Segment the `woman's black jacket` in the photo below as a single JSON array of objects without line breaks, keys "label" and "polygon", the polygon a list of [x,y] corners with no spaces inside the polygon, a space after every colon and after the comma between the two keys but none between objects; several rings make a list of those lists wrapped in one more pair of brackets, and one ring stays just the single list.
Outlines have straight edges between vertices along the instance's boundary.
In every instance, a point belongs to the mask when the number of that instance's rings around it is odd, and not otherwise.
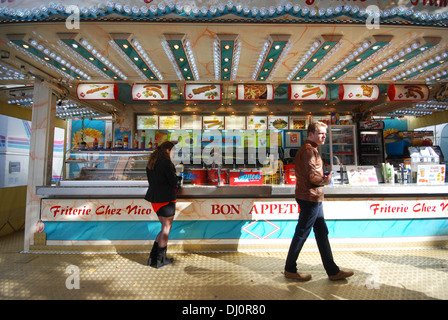
[{"label": "woman's black jacket", "polygon": [[167,202],[176,200],[176,191],[177,187],[178,179],[176,175],[176,171],[174,165],[170,160],[161,158],[157,160],[153,170],[149,170],[146,166],[146,171],[149,184],[149,187],[145,196],[145,199],[150,202],[156,203]]}]

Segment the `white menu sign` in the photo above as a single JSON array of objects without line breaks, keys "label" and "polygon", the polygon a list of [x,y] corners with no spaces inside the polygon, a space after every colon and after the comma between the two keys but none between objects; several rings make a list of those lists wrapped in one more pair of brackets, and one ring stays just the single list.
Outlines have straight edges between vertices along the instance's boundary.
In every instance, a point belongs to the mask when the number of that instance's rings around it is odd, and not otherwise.
[{"label": "white menu sign", "polygon": [[369,84],[361,85],[347,85],[341,84],[339,87],[339,98],[341,101],[345,101],[349,100],[354,101],[374,101],[378,99],[380,91],[378,86]]},{"label": "white menu sign", "polygon": [[143,100],[144,101],[168,101],[170,98],[170,86],[167,84],[134,84],[132,87],[132,100],[137,101]]},{"label": "white menu sign", "polygon": [[78,84],[77,89],[77,96],[79,100],[116,100],[118,96],[118,85],[113,83],[97,84],[90,84],[84,83],[82,84]]}]

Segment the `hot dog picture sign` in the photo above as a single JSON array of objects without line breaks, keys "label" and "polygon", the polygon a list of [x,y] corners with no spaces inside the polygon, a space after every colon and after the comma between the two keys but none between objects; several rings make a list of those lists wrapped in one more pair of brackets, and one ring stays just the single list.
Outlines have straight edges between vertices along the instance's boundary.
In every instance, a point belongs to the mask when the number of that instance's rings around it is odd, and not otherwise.
[{"label": "hot dog picture sign", "polygon": [[107,84],[92,84],[79,84],[77,87],[77,96],[79,100],[116,100],[118,96],[118,85],[113,83]]},{"label": "hot dog picture sign", "polygon": [[132,87],[132,100],[137,101],[170,101],[170,86],[167,84],[134,84]]},{"label": "hot dog picture sign", "polygon": [[402,84],[404,85],[390,85],[388,91],[388,96],[391,101],[424,101],[428,100],[430,92],[428,85]]},{"label": "hot dog picture sign", "polygon": [[289,98],[291,101],[300,100],[326,100],[327,96],[327,89],[326,85],[322,85],[306,84],[307,85],[290,84],[289,89]]}]

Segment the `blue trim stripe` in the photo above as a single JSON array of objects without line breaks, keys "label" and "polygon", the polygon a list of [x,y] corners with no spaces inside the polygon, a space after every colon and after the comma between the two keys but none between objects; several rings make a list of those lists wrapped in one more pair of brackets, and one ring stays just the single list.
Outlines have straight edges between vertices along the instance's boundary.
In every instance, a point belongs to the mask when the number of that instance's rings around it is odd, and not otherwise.
[{"label": "blue trim stripe", "polygon": [[[257,237],[269,239],[287,239],[293,236],[297,222],[293,220],[265,221],[250,221],[241,220],[237,221],[175,221],[169,237],[174,240],[191,239],[257,239]],[[86,241],[103,240],[143,240],[154,239],[160,230],[160,223],[156,221],[78,221],[76,222],[45,222],[45,231],[47,235],[47,240],[82,240]],[[440,236],[448,236],[448,219],[405,219],[401,220],[327,220],[330,238],[358,238]],[[313,232],[309,237],[314,237]]]}]

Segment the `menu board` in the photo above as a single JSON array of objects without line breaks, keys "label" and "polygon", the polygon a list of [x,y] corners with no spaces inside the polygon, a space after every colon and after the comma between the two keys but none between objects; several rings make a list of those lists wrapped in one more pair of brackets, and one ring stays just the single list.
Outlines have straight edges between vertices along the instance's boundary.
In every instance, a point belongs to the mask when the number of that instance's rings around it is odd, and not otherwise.
[{"label": "menu board", "polygon": [[221,84],[185,84],[185,101],[222,101],[222,88]]},{"label": "menu board", "polygon": [[347,85],[341,84],[339,87],[339,99],[342,101],[374,101],[378,99],[380,91],[377,85]]},{"label": "menu board", "polygon": [[180,116],[174,115],[170,116],[159,116],[159,129],[180,129]]},{"label": "menu board", "polygon": [[198,129],[198,130],[202,129],[202,116],[190,115],[188,116],[182,116],[181,119],[181,127],[182,129],[193,130]]},{"label": "menu board", "polygon": [[237,101],[272,101],[274,98],[274,92],[273,85],[269,84],[237,84]]},{"label": "menu board", "polygon": [[288,129],[288,117],[286,116],[269,116],[268,119],[268,128],[271,129],[276,129],[280,130],[281,129]]},{"label": "menu board", "polygon": [[118,85],[113,83],[107,84],[90,84],[85,83],[81,84],[78,84],[77,89],[77,95],[78,99],[83,100],[116,100],[118,96]]},{"label": "menu board", "polygon": [[393,84],[389,86],[388,92],[388,96],[391,101],[426,101],[429,97],[430,91],[428,86],[423,84],[419,85],[410,84],[396,85]]},{"label": "menu board", "polygon": [[373,166],[346,166],[347,174],[349,182],[349,184],[354,185],[377,185],[378,181],[375,167]]},{"label": "menu board", "polygon": [[308,84],[304,85],[300,84],[290,84],[289,89],[289,99],[294,101],[297,100],[326,100],[327,96],[327,89],[326,85],[322,85]]},{"label": "menu board", "polygon": [[224,129],[224,117],[222,116],[203,116],[203,129]]},{"label": "menu board", "polygon": [[306,129],[308,124],[308,117],[290,116],[289,119],[289,128],[295,130]]},{"label": "menu board", "polygon": [[246,118],[243,116],[226,116],[225,119],[225,129],[232,130],[244,130],[246,127]]},{"label": "menu board", "polygon": [[265,116],[247,116],[246,119],[246,127],[248,130],[253,129],[267,130],[267,117]]},{"label": "menu board", "polygon": [[158,116],[144,115],[137,115],[137,130],[156,129],[158,129]]},{"label": "menu board", "polygon": [[445,184],[445,165],[418,165],[417,178],[417,185],[441,185]]},{"label": "menu board", "polygon": [[132,100],[137,101],[169,101],[170,97],[170,86],[167,84],[134,84],[132,87]]}]

